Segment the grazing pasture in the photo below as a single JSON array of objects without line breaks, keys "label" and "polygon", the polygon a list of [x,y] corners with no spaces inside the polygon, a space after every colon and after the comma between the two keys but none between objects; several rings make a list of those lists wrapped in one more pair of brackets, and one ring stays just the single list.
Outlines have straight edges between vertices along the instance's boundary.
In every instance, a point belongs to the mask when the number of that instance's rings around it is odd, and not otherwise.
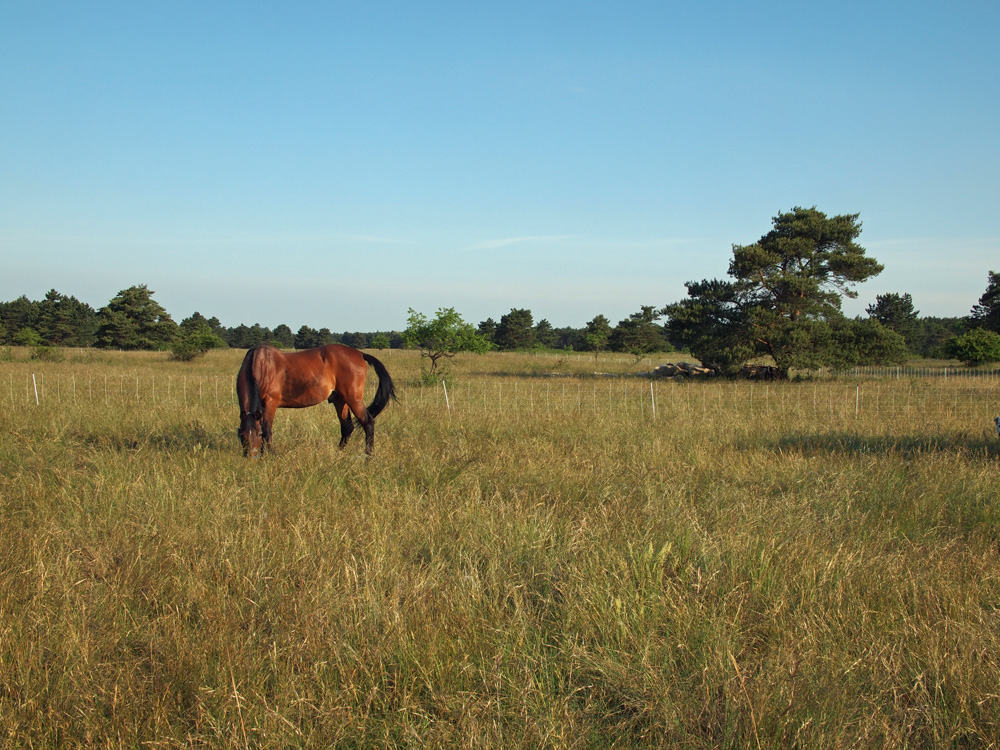
[{"label": "grazing pasture", "polygon": [[13,357],[0,362],[0,741],[3,747],[823,747],[991,747],[1000,739],[1000,443],[991,419],[1000,413],[1000,382],[984,378],[836,378],[764,384],[712,380],[680,383],[593,375],[650,370],[650,363],[494,354],[456,359],[448,387],[421,387],[417,354],[380,352],[400,395],[378,418],[378,452],[366,460],[361,440],[338,452],[339,422],[332,407],[281,411],[275,424],[276,453],[256,462],[242,458],[233,383],[243,352],[226,351],[183,365],[158,354],[77,352],[51,363]]}]

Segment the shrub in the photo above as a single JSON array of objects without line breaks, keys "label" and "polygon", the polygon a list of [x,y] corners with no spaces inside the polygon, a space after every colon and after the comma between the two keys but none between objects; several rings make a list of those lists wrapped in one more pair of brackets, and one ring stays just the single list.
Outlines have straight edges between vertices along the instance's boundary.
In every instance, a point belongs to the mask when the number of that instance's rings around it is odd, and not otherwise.
[{"label": "shrub", "polygon": [[35,347],[42,346],[44,342],[39,334],[33,329],[28,326],[17,331],[13,338],[13,342],[18,345],[30,347]]},{"label": "shrub", "polygon": [[57,347],[41,345],[32,347],[31,359],[40,361],[51,362],[58,362],[64,360],[64,355],[62,350]]},{"label": "shrub", "polygon": [[225,342],[215,334],[207,324],[203,324],[197,327],[181,333],[174,341],[171,347],[171,359],[179,361],[190,361],[205,354],[211,349],[225,347]]},{"label": "shrub", "polygon": [[962,335],[950,341],[947,347],[948,354],[968,366],[973,367],[988,362],[1000,362],[1000,334],[981,328],[975,328]]}]

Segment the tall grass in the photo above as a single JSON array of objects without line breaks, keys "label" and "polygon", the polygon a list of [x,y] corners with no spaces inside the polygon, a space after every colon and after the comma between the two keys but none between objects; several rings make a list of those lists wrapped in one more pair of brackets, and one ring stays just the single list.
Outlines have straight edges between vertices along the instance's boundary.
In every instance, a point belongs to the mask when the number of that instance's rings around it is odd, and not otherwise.
[{"label": "tall grass", "polygon": [[[360,438],[339,453],[337,418],[325,407],[278,413],[275,455],[257,462],[241,459],[230,390],[240,354],[225,352],[186,366],[143,354],[44,363],[45,391],[37,406],[27,384],[43,365],[25,360],[0,362],[0,741],[6,747],[867,747],[990,747],[1000,738],[1000,443],[989,431],[998,406],[995,385],[911,380],[677,384],[592,377],[615,364],[531,358],[495,355],[456,361],[450,390],[420,387],[415,355],[384,355],[402,397],[376,421],[376,457],[365,461]],[[119,388],[84,398],[79,386],[105,377]],[[202,391],[179,394],[182,380]]]}]

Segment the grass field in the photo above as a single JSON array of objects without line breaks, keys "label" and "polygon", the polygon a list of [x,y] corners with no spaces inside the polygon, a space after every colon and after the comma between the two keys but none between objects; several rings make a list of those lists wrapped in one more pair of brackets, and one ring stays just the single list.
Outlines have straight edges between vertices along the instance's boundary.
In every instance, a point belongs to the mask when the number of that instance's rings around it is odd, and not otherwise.
[{"label": "grass field", "polygon": [[717,381],[673,383],[592,374],[642,372],[650,364],[589,357],[472,356],[456,359],[449,387],[419,387],[420,359],[412,353],[382,353],[402,399],[377,419],[375,457],[365,461],[361,436],[339,453],[337,420],[329,407],[279,412],[275,428],[276,454],[258,462],[241,458],[232,385],[243,352],[216,352],[191,364],[167,362],[164,355],[75,352],[54,363],[12,357],[0,362],[0,739],[2,747],[682,747],[686,748],[995,747],[1000,743],[1000,445],[990,419],[1000,413],[1000,383],[990,378],[823,379],[765,385]]}]

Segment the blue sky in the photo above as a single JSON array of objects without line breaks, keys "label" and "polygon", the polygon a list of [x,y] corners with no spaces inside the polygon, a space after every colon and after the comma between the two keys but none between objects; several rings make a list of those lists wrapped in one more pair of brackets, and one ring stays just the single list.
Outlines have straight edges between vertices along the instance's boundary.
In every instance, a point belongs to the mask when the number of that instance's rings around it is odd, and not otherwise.
[{"label": "blue sky", "polygon": [[401,329],[410,306],[425,313],[452,306],[473,323],[523,307],[556,326],[581,326],[599,313],[616,322],[645,305],[663,305],[685,296],[684,281],[725,276],[733,244],[749,244],[768,231],[772,216],[796,206],[815,206],[829,214],[861,213],[861,244],[887,268],[844,306],[859,315],[882,292],[910,292],[922,315],[966,315],[1000,265],[1000,11],[997,2],[679,3],[663,2],[65,3],[0,1],[0,299],[41,298],[51,287],[100,308],[120,290],[142,282],[178,322],[197,310],[226,324],[307,325],[341,331]]}]

